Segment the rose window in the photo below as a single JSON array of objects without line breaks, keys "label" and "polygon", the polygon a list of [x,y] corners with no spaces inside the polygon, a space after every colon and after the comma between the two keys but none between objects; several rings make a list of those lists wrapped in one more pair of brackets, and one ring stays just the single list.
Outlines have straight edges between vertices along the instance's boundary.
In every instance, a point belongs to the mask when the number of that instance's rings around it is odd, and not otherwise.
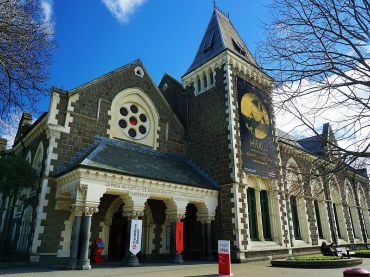
[{"label": "rose window", "polygon": [[145,137],[148,133],[150,125],[149,126],[149,121],[146,111],[136,104],[130,103],[126,103],[120,108],[119,113],[118,120],[118,124],[122,131],[129,137],[133,139],[141,139]]}]

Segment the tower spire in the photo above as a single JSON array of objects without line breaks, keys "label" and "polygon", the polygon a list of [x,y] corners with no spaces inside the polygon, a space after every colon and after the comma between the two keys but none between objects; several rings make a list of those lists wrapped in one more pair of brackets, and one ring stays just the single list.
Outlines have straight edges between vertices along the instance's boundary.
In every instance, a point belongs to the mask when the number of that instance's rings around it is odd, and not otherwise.
[{"label": "tower spire", "polygon": [[213,0],[213,7],[215,11],[216,8],[216,0]]}]

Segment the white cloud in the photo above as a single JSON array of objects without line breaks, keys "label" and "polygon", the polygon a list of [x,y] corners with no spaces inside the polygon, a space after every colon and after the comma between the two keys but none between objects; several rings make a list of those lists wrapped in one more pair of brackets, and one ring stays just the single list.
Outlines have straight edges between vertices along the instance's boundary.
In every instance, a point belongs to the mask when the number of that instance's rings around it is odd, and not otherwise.
[{"label": "white cloud", "polygon": [[137,8],[141,6],[146,0],[102,0],[105,5],[109,10],[121,23],[125,23],[129,20],[131,15],[135,12]]},{"label": "white cloud", "polygon": [[[323,124],[329,122],[334,132],[339,145],[343,148],[354,151],[364,151],[366,146],[370,144],[370,126],[369,122],[370,114],[370,109],[365,109],[363,105],[349,98],[355,97],[366,104],[369,98],[369,88],[361,85],[349,86],[343,86],[339,88],[333,88],[329,90],[321,84],[304,80],[300,84],[296,83],[292,84],[288,87],[284,87],[282,91],[278,89],[274,92],[275,107],[277,127],[288,133],[299,138],[313,136],[314,134],[310,128],[315,128],[319,134],[321,132]],[[330,76],[326,81],[332,85],[341,84],[346,84],[346,80],[337,76]],[[348,71],[347,74],[357,80],[364,79],[364,77],[358,76],[358,72],[354,72]],[[288,98],[296,91],[304,92],[299,97],[290,99]],[[302,124],[302,115],[306,124]],[[368,165],[370,160],[367,160]]]},{"label": "white cloud", "polygon": [[42,0],[41,3],[41,7],[44,14],[44,16],[43,20],[47,30],[49,34],[54,34],[54,28],[55,24],[53,18],[53,1],[51,0]]},{"label": "white cloud", "polygon": [[5,138],[7,141],[7,148],[11,148],[14,142],[15,137],[17,132],[19,122],[21,117],[21,113],[17,113],[15,112],[11,114],[10,113],[8,120],[4,122],[0,117],[0,126],[3,127],[0,131],[0,137]]}]

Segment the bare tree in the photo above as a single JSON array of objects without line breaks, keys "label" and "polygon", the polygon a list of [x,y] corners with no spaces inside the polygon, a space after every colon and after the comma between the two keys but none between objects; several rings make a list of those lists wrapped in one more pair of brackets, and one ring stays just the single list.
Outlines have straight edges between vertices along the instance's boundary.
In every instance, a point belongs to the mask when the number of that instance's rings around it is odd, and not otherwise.
[{"label": "bare tree", "polygon": [[11,122],[15,115],[25,109],[35,111],[37,102],[41,96],[46,94],[46,81],[48,77],[48,68],[51,63],[51,53],[55,46],[53,39],[52,28],[45,18],[40,1],[36,0],[0,0],[0,128],[6,128]]},{"label": "bare tree", "polygon": [[[370,149],[370,6],[369,0],[274,0],[271,6],[272,22],[266,25],[266,37],[260,42],[258,55],[263,68],[276,80],[277,88],[274,94],[276,110],[290,119],[289,123],[291,128],[300,131],[307,130],[319,140],[325,141],[327,145],[326,150],[331,153],[330,162],[362,166],[369,165]],[[333,140],[326,140],[316,129],[326,120],[331,121],[331,127],[338,144]]]}]

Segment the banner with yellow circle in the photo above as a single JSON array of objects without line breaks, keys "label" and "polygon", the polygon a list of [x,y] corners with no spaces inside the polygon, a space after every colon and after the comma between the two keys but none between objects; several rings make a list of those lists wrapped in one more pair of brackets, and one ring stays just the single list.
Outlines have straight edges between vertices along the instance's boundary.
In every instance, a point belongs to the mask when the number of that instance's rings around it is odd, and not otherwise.
[{"label": "banner with yellow circle", "polygon": [[240,77],[237,77],[237,83],[239,115],[240,136],[242,149],[243,168],[245,172],[265,177],[274,177],[276,174],[276,163],[277,159],[276,155],[276,151],[273,139],[273,128],[271,118],[272,110],[270,97],[267,92],[262,91]]}]

